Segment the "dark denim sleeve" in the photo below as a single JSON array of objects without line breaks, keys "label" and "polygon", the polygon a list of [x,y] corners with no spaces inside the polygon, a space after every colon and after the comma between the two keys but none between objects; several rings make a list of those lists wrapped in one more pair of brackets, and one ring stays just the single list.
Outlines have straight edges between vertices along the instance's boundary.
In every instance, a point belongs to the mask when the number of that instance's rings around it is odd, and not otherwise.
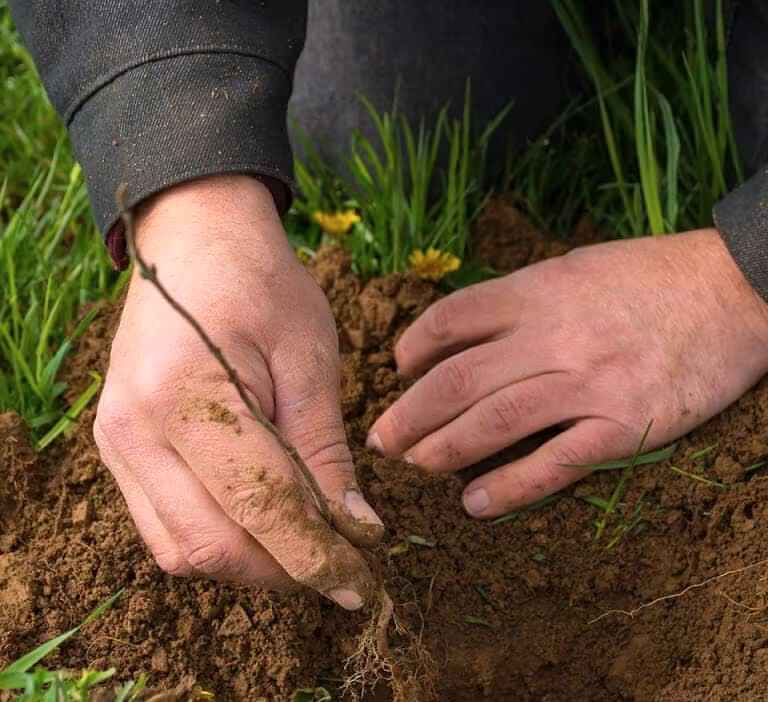
[{"label": "dark denim sleeve", "polygon": [[69,129],[76,157],[84,167],[95,216],[101,231],[107,233],[118,217],[114,196],[119,183],[127,183],[129,206],[169,186],[199,176],[229,172],[254,173],[292,185],[292,160],[286,125],[286,110],[291,91],[294,66],[303,46],[306,20],[306,0],[253,1],[244,0],[11,0],[12,15],[35,60],[51,100]]},{"label": "dark denim sleeve", "polygon": [[730,99],[735,132],[747,173],[751,176],[749,180],[718,203],[714,209],[714,221],[735,260],[751,284],[762,297],[768,301],[768,5],[762,0],[744,0],[734,3],[728,50]]}]

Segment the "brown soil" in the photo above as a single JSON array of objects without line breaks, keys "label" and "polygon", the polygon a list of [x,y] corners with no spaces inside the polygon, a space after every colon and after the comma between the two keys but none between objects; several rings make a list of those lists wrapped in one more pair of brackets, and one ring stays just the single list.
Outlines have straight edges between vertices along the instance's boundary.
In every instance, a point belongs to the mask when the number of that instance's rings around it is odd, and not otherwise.
[{"label": "brown soil", "polygon": [[[360,284],[340,251],[324,251],[313,267],[330,300],[341,329],[343,360],[343,410],[363,490],[389,529],[377,552],[399,619],[420,636],[437,664],[440,700],[662,700],[759,700],[768,686],[768,564],[726,576],[629,616],[617,613],[592,621],[610,609],[628,610],[718,575],[768,560],[768,469],[746,473],[744,468],[768,457],[768,380],[679,444],[673,465],[696,473],[699,469],[728,488],[712,487],[670,471],[670,463],[639,468],[619,512],[628,520],[639,514],[639,524],[611,551],[593,541],[596,510],[579,496],[610,494],[616,475],[594,475],[550,505],[498,526],[470,521],[460,508],[461,478],[429,479],[404,463],[378,458],[363,448],[367,427],[405,389],[393,366],[392,345],[399,332],[439,294],[430,284],[398,276]],[[91,608],[123,586],[127,591],[116,607],[49,659],[51,666],[117,668],[122,679],[146,671],[155,686],[199,685],[223,700],[288,700],[296,687],[336,686],[367,622],[366,615],[345,613],[310,592],[282,596],[195,580],[174,579],[161,573],[141,544],[114,482],[99,461],[91,436],[92,408],[72,435],[41,456],[33,456],[13,415],[0,415],[0,667],[32,647],[78,623]],[[478,225],[476,250],[496,267],[510,269],[566,249],[534,231],[508,203],[495,201]],[[104,369],[114,310],[104,310],[68,371],[74,389],[87,383],[87,370]],[[587,222],[578,230],[578,242],[598,238]],[[694,451],[716,445],[704,458],[692,459]],[[411,693],[414,700],[427,699],[426,693]]]}]

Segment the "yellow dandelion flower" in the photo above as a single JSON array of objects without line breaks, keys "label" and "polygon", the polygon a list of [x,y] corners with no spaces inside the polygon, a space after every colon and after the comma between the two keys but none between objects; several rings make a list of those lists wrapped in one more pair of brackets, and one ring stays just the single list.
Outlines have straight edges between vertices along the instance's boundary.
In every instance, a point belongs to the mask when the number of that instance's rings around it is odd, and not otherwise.
[{"label": "yellow dandelion flower", "polygon": [[327,234],[334,236],[340,236],[348,233],[352,226],[361,220],[359,214],[353,210],[345,210],[347,211],[327,212],[317,211],[313,214],[313,218]]},{"label": "yellow dandelion flower", "polygon": [[461,265],[461,260],[453,254],[430,247],[425,253],[420,249],[415,250],[409,255],[410,270],[416,275],[421,278],[431,280],[436,282],[443,278],[446,274],[457,271]]}]

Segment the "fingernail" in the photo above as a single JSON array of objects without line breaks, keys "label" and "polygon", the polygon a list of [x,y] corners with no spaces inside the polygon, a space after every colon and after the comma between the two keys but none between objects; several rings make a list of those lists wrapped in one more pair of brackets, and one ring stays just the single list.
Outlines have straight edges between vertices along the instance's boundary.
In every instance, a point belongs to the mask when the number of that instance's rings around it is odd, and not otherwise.
[{"label": "fingernail", "polygon": [[366,501],[361,493],[357,490],[347,490],[344,499],[346,507],[354,518],[364,523],[379,526],[383,526],[383,522],[372,508]]},{"label": "fingernail", "polygon": [[343,608],[350,611],[354,611],[360,609],[363,604],[362,598],[353,590],[345,588],[337,588],[326,592],[327,596],[333,600]]},{"label": "fingernail", "polygon": [[463,498],[463,503],[466,511],[473,516],[478,516],[482,514],[488,506],[490,501],[487,491],[485,489],[479,488],[465,494]]},{"label": "fingernail", "polygon": [[373,432],[368,435],[366,443],[367,448],[375,450],[380,453],[383,453],[383,445],[381,441],[377,432]]}]

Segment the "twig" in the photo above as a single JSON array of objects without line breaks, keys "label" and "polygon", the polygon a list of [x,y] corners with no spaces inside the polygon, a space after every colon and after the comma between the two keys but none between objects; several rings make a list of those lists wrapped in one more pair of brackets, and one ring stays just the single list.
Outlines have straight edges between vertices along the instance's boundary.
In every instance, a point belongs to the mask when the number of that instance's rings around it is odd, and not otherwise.
[{"label": "twig", "polygon": [[376,624],[376,646],[379,656],[386,661],[391,660],[392,656],[389,644],[388,629],[394,613],[394,606],[392,600],[386,590],[382,587],[380,596],[381,598],[381,609]]},{"label": "twig", "polygon": [[733,575],[740,574],[764,565],[768,564],[768,559],[764,559],[738,569],[730,570],[709,578],[703,581],[689,585],[680,592],[659,597],[649,602],[642,604],[634,609],[630,610],[624,610],[616,609],[607,611],[588,622],[589,625],[593,624],[610,615],[615,614],[620,614],[633,619],[638,613],[645,609],[656,605],[662,602],[679,598],[687,594],[693,590],[702,588],[716,581]]},{"label": "twig", "polygon": [[129,254],[138,266],[141,277],[151,283],[165,300],[181,317],[187,321],[225,372],[229,381],[235,388],[240,398],[255,420],[265,428],[277,441],[291,459],[306,490],[311,496],[322,518],[328,523],[332,524],[332,517],[324,496],[314,476],[301,458],[295,447],[285,440],[276,427],[263,413],[257,403],[252,400],[245,388],[236,370],[228,361],[219,347],[215,344],[192,314],[173,297],[158,278],[156,265],[147,263],[137,245],[135,237],[133,212],[126,204],[127,183],[120,183],[116,193],[116,198]]}]

